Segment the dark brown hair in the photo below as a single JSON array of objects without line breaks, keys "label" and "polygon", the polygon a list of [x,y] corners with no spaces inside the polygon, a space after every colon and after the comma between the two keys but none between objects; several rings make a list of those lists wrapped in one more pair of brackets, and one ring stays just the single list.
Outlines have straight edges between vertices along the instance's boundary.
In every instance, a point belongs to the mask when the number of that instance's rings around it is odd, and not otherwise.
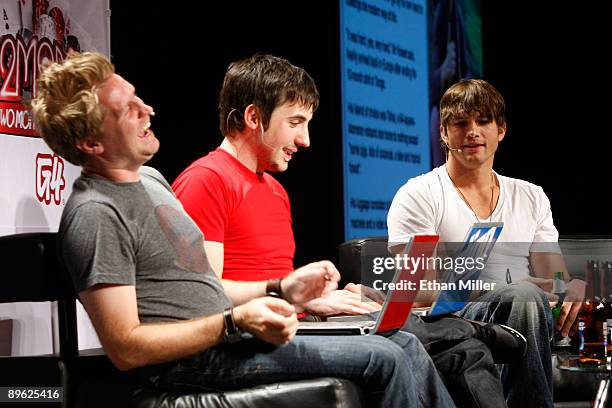
[{"label": "dark brown hair", "polygon": [[231,63],[226,72],[222,88],[219,95],[219,123],[222,134],[226,136],[235,130],[244,130],[244,124],[242,114],[250,104],[255,105],[260,113],[263,126],[267,128],[271,116],[274,109],[286,103],[298,103],[315,111],[319,103],[319,94],[314,81],[304,69],[293,65],[285,59],[265,54],[257,54],[251,57]]}]

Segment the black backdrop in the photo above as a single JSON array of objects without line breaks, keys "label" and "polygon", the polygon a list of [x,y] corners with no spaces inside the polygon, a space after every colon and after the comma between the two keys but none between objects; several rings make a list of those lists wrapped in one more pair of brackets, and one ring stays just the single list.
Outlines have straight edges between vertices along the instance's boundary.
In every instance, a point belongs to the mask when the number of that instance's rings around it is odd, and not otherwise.
[{"label": "black backdrop", "polygon": [[[118,72],[135,85],[140,96],[155,109],[157,114],[152,125],[163,147],[150,164],[159,169],[170,182],[190,163],[222,142],[216,112],[217,95],[227,63],[258,52],[273,53],[305,68],[316,81],[322,96],[321,104],[311,124],[311,147],[298,153],[291,163],[289,171],[277,177],[289,192],[297,247],[296,265],[323,258],[335,258],[336,248],[343,240],[341,141],[338,39],[338,5],[336,0],[291,1],[287,0],[204,2],[168,2],[163,6],[157,2],[111,0],[111,43],[112,57]],[[502,174],[527,180],[543,186],[551,201],[555,223],[562,234],[612,234],[612,225],[607,196],[610,159],[609,91],[607,54],[611,28],[602,22],[605,14],[601,6],[590,4],[590,10],[579,10],[573,2],[563,6],[556,2],[518,7],[515,1],[483,0],[483,37],[485,78],[494,84],[505,96],[508,106],[509,131],[496,160],[495,168]]]}]

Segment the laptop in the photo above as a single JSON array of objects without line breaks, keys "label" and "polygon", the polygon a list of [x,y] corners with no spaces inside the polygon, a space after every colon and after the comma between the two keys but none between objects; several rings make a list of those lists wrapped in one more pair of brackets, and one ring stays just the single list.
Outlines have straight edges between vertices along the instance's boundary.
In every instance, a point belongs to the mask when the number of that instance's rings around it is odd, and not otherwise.
[{"label": "laptop", "polygon": [[[376,334],[386,336],[390,335],[401,328],[405,323],[410,313],[414,299],[418,292],[419,283],[425,273],[425,268],[417,267],[410,268],[396,268],[392,283],[397,286],[401,281],[404,286],[408,282],[414,282],[418,290],[389,290],[381,311],[376,320],[361,320],[314,322],[300,322],[297,333],[299,335],[367,335]],[[439,239],[439,235],[415,235],[403,250],[402,258],[414,259],[418,258],[425,259],[431,257]],[[361,316],[350,316],[349,319],[357,319]]]},{"label": "laptop", "polygon": [[[473,291],[473,286],[470,282],[477,282],[478,278],[483,270],[495,244],[500,236],[503,226],[503,222],[493,222],[489,223],[474,223],[469,229],[459,251],[455,255],[455,259],[460,257],[473,259],[482,258],[484,261],[481,267],[475,266],[471,268],[467,268],[463,273],[457,273],[453,270],[449,271],[447,276],[445,282],[449,288],[439,292],[431,308],[423,308],[415,311],[416,314],[423,316],[436,316],[449,313],[453,313],[464,308],[470,297]],[[461,288],[460,282],[465,286]]]}]

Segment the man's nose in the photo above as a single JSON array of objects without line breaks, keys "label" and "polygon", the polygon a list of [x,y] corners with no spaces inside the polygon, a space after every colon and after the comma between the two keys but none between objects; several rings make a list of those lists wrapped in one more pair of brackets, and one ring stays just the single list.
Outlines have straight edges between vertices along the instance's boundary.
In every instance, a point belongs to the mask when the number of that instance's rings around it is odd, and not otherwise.
[{"label": "man's nose", "polygon": [[137,97],[138,99],[138,103],[140,107],[141,115],[155,116],[155,113],[152,107],[144,102],[141,98]]},{"label": "man's nose", "polygon": [[477,121],[474,119],[469,119],[466,126],[467,134],[468,137],[472,137],[476,136],[476,130],[478,126]]},{"label": "man's nose", "polygon": [[296,145],[302,147],[309,147],[310,145],[309,132],[307,128],[305,128],[305,129],[301,134],[296,137],[295,142]]}]

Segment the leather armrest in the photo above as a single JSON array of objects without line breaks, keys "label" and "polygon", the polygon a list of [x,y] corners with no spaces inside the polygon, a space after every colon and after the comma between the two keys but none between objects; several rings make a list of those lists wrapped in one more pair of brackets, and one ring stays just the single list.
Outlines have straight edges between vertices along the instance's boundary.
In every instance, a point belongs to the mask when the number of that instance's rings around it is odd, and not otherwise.
[{"label": "leather armrest", "polygon": [[184,395],[165,393],[150,389],[140,389],[135,391],[133,395],[135,407],[139,408],[152,407],[170,407],[193,408],[218,407],[245,408],[284,408],[294,406],[305,408],[360,407],[364,406],[361,392],[353,383],[347,380],[334,378],[321,378],[310,380],[306,380],[265,385],[252,388],[221,393],[203,393]]}]

